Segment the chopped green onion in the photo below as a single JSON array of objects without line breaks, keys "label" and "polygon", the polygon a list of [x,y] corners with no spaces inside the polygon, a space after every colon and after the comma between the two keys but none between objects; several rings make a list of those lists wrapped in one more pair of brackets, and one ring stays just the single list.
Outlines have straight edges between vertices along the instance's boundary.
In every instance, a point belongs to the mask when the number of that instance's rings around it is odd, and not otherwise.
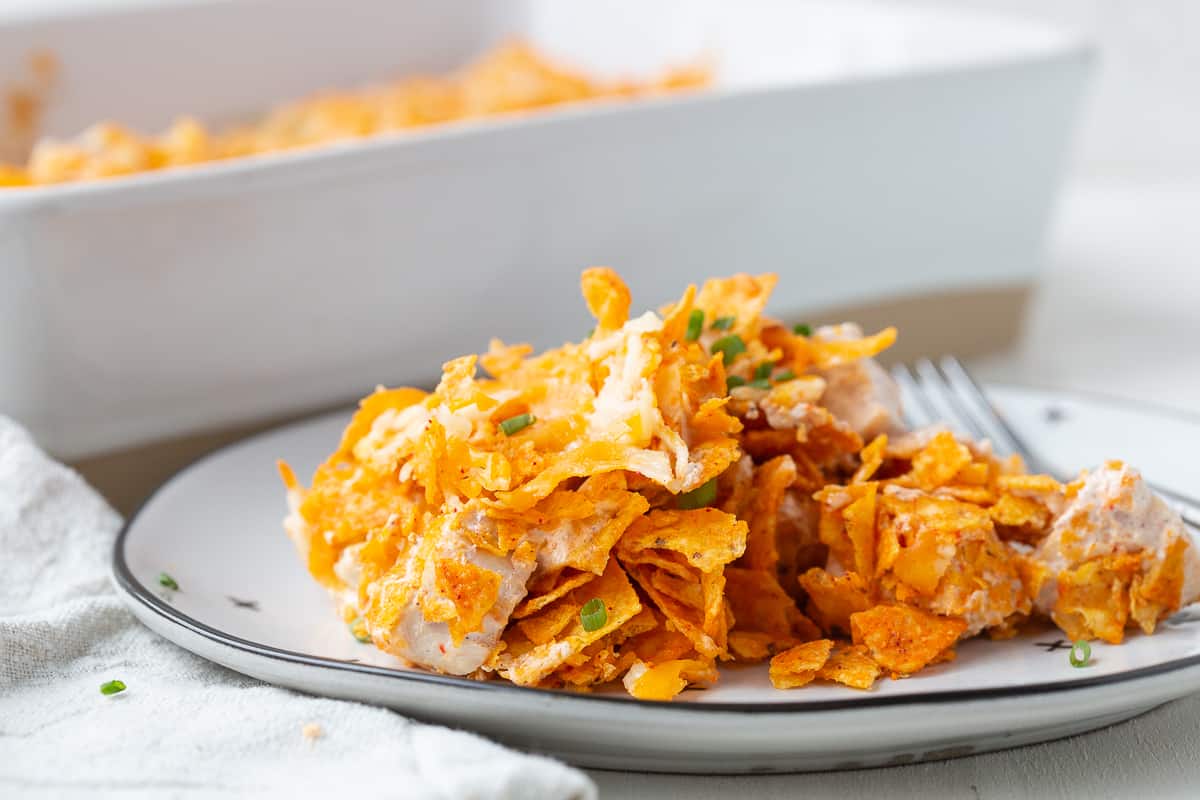
[{"label": "chopped green onion", "polygon": [[592,327],[594,328],[590,329],[586,337],[584,338],[589,338],[589,339],[593,337],[596,331],[596,327]]},{"label": "chopped green onion", "polygon": [[162,586],[168,589],[178,591],[180,587],[174,578],[163,571],[158,578],[158,583]]},{"label": "chopped green onion", "polygon": [[715,501],[717,493],[717,480],[714,478],[694,490],[678,495],[676,499],[677,508],[688,510],[692,510],[710,506]]},{"label": "chopped green onion", "polygon": [[748,385],[751,387],[759,389],[768,390],[771,388],[771,384],[769,380],[765,378],[761,378],[750,381]]},{"label": "chopped green onion", "polygon": [[797,377],[796,373],[791,369],[787,369],[775,374],[774,379],[777,383],[793,380]]},{"label": "chopped green onion", "polygon": [[608,620],[607,611],[603,601],[598,598],[593,598],[584,604],[580,612],[580,616],[583,628],[588,632],[593,632],[604,627]]},{"label": "chopped green onion", "polygon": [[773,363],[768,361],[764,361],[757,366],[754,373],[754,380],[767,379],[770,377],[773,367]]},{"label": "chopped green onion", "polygon": [[361,643],[372,643],[372,638],[366,630],[365,625],[361,617],[357,617],[348,624],[348,628],[356,640]]},{"label": "chopped green onion", "polygon": [[499,427],[507,436],[511,436],[529,426],[535,422],[535,417],[528,413],[523,413],[506,419],[499,423]]},{"label": "chopped green onion", "polygon": [[737,334],[722,337],[712,344],[710,349],[713,354],[720,352],[726,365],[730,364],[739,354],[745,352],[746,348],[744,341]]},{"label": "chopped green onion", "polygon": [[805,323],[801,323],[794,325],[793,332],[798,335],[809,337],[812,335],[812,330],[811,326]]},{"label": "chopped green onion", "polygon": [[727,330],[733,327],[736,320],[736,316],[724,316],[714,319],[711,326],[713,330]]},{"label": "chopped green onion", "polygon": [[1069,656],[1070,663],[1073,667],[1078,668],[1084,667],[1089,663],[1091,656],[1091,648],[1089,643],[1085,640],[1080,640],[1073,643]]},{"label": "chopped green onion", "polygon": [[693,309],[690,313],[685,337],[687,341],[694,341],[698,340],[702,332],[705,313],[702,309]]},{"label": "chopped green onion", "polygon": [[745,378],[735,375],[729,375],[726,379],[727,393],[733,391],[731,390],[737,387],[744,386],[747,382]]},{"label": "chopped green onion", "polygon": [[126,684],[120,680],[114,679],[101,684],[100,689],[101,694],[108,696],[117,694],[126,690]]}]

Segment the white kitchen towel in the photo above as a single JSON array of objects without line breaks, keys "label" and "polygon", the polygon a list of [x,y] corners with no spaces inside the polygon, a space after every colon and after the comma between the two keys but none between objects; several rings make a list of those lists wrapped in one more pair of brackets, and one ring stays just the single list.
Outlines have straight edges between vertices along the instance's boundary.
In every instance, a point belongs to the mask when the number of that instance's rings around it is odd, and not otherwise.
[{"label": "white kitchen towel", "polygon": [[[0,415],[0,797],[119,796],[185,797],[300,796],[395,798],[595,798],[595,788],[585,774],[550,759],[514,752],[473,734],[417,723],[379,707],[307,696],[267,685],[196,657],[146,630],[123,606],[109,583],[109,559],[120,518],[78,475],[44,455],[22,429]],[[104,697],[98,687],[110,679],[123,680],[126,692]]]}]

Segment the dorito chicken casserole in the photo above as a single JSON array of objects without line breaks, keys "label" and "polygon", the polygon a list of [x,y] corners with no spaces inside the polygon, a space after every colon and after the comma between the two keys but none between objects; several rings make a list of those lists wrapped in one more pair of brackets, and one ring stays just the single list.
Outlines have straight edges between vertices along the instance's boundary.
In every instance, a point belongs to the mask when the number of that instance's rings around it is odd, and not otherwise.
[{"label": "dorito chicken casserole", "polygon": [[866,337],[853,325],[790,328],[762,313],[777,277],[740,275],[690,288],[671,306],[630,319],[630,292],[615,272],[595,267],[582,275],[582,291],[597,326],[586,340],[533,356],[530,347],[492,341],[486,354],[450,360],[435,391],[380,389],[363,400],[336,449],[305,489],[281,462],[292,511],[284,523],[313,576],[331,592],[352,633],[414,666],[477,679],[502,678],[523,686],[582,689],[619,680],[638,699],[668,700],[689,685],[716,682],[718,662],[770,662],[769,679],[781,690],[824,679],[867,690],[882,676],[900,678],[954,658],[956,642],[982,634],[1004,638],[1033,616],[1048,617],[1072,639],[1120,643],[1131,626],[1151,634],[1161,620],[1200,595],[1200,558],[1180,518],[1128,466],[1112,461],[1066,485],[993,455],[987,442],[965,441],[943,428],[904,430],[896,385],[873,358],[895,340],[894,328]]},{"label": "dorito chicken casserole", "polygon": [[[435,77],[410,77],[352,91],[329,91],[281,105],[259,119],[228,130],[211,130],[192,117],[180,117],[162,135],[145,135],[113,122],[98,123],[67,142],[44,138],[35,144],[25,164],[0,164],[0,188],[87,181],[316,146],[454,122],[543,109],[586,100],[626,100],[703,87],[710,82],[710,67],[701,63],[670,69],[651,81],[603,81],[556,62],[527,43],[514,41],[495,48],[456,73]],[[22,104],[23,128],[35,129],[40,101],[28,91],[10,102]],[[47,53],[37,65],[49,92],[53,61]]]}]

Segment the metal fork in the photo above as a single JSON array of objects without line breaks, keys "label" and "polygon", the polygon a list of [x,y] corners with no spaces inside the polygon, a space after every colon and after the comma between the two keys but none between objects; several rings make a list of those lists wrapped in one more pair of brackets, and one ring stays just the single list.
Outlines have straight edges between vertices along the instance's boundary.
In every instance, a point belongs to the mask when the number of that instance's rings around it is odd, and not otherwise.
[{"label": "metal fork", "polygon": [[[988,398],[978,383],[956,357],[946,355],[936,363],[924,357],[911,365],[896,365],[891,372],[901,389],[906,423],[912,427],[944,422],[975,439],[989,439],[998,455],[1019,454],[1031,472],[1049,474],[1061,481],[1072,479],[1056,470],[1034,452],[1008,423]],[[1169,502],[1189,525],[1200,528],[1200,503],[1166,488],[1150,483],[1151,488]]]}]

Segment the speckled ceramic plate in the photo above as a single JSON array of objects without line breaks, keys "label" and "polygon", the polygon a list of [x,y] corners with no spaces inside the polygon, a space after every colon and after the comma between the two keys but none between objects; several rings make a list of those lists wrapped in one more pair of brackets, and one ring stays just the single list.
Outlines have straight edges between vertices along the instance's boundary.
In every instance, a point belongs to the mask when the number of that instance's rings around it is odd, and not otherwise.
[{"label": "speckled ceramic plate", "polygon": [[[282,456],[307,476],[337,440],[347,416],[340,412],[281,428],[218,451],[182,471],[160,488],[128,522],[114,549],[114,579],[133,611],[147,626],[179,645],[243,673],[300,691],[387,705],[416,717],[479,731],[500,740],[588,766],[649,771],[742,773],[815,770],[896,764],[992,750],[1079,733],[1117,722],[1200,688],[1200,607],[1183,611],[1152,637],[1134,635],[1121,647],[1094,645],[1091,665],[1073,669],[1062,634],[1050,628],[1003,642],[969,641],[960,647],[958,659],[902,681],[883,680],[869,693],[827,684],[780,692],[769,685],[764,667],[724,669],[714,689],[687,691],[671,704],[635,701],[620,691],[583,694],[519,688],[502,682],[482,683],[402,668],[387,655],[355,641],[336,617],[326,594],[311,581],[281,528],[285,497],[273,464]],[[1196,493],[1200,470],[1189,451],[1200,438],[1200,420],[1106,400],[1027,389],[999,388],[990,390],[1009,418],[1056,465],[1068,470],[1117,456],[1140,466],[1150,478],[1181,493]],[[156,579],[165,570],[178,581],[179,591],[164,590]]]}]

